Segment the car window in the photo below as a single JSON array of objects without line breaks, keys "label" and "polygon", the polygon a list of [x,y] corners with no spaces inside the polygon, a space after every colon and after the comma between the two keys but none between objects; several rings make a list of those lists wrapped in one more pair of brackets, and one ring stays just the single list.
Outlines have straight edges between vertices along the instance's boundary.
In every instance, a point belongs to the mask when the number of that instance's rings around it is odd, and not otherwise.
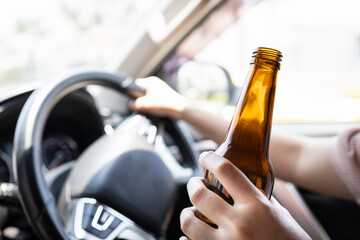
[{"label": "car window", "polygon": [[274,120],[280,122],[347,122],[360,121],[360,111],[356,111],[360,105],[360,16],[357,11],[360,7],[360,2],[356,0],[263,0],[245,12],[240,9],[239,18],[217,37],[194,55],[193,59],[202,62],[211,62],[219,64],[229,71],[235,84],[241,87],[246,76],[252,51],[258,47],[270,47],[280,50],[284,55],[281,69],[279,73],[274,112]]},{"label": "car window", "polygon": [[59,73],[63,74],[64,70],[72,67],[89,66],[105,66],[115,58],[114,53],[128,35],[142,22],[146,22],[146,19],[157,5],[165,0],[78,0],[74,1],[68,0],[49,1],[45,0],[34,0],[30,1],[12,0],[2,4],[0,10],[0,88],[13,84],[39,80],[45,80]]}]

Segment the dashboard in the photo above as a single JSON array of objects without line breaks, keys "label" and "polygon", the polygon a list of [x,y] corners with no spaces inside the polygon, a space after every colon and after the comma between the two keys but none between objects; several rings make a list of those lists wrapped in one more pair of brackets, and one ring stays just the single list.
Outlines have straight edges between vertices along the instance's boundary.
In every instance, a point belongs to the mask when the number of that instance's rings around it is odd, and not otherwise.
[{"label": "dashboard", "polygon": [[[103,119],[95,106],[93,97],[86,90],[80,90],[67,96],[58,103],[50,114],[44,131],[42,143],[42,150],[43,172],[45,174],[53,170],[66,163],[76,160],[80,153],[95,140],[104,134],[104,128]],[[13,137],[16,129],[16,123],[22,108],[32,91],[28,91],[3,99],[0,103],[0,183],[14,183],[14,178],[12,168]]]},{"label": "dashboard", "polygon": [[[79,155],[80,151],[78,143],[68,134],[58,133],[54,132],[46,135],[43,140],[42,147],[43,173],[46,173],[50,171],[55,169],[63,164],[70,162],[76,159]],[[13,143],[11,137],[8,137],[1,141],[0,148],[0,182],[14,182],[14,177],[12,173],[12,155]]]},{"label": "dashboard", "polygon": [[[162,153],[162,157],[167,160],[167,164],[178,174],[179,179],[192,173],[190,168],[194,163],[191,151],[179,151],[184,148],[186,135],[180,134],[180,126],[168,124],[166,120],[134,114],[130,114],[128,106],[131,97],[110,89],[98,88],[91,86],[74,92],[60,100],[51,110],[45,123],[44,129],[36,129],[42,130],[41,147],[41,166],[45,181],[52,197],[61,205],[61,192],[72,167],[78,164],[81,154],[96,140],[101,140],[104,134],[110,135],[112,130],[121,122],[121,126],[128,131],[134,131],[134,135],[146,139],[147,144],[154,144],[154,149]],[[5,233],[11,227],[17,227],[22,233],[27,232],[32,236],[34,233],[27,220],[20,202],[24,199],[18,199],[16,193],[20,192],[20,188],[16,185],[13,173],[13,166],[15,162],[13,158],[14,144],[14,137],[18,123],[18,119],[22,109],[31,95],[33,90],[5,96],[0,94],[0,235]],[[179,235],[178,218],[169,224],[169,232]],[[92,154],[96,162],[100,162],[106,153],[111,151],[104,150],[104,154]],[[182,197],[176,200],[182,204],[190,204],[186,194],[181,194]],[[59,209],[59,215],[65,214],[66,210]],[[17,140],[15,144],[20,144]],[[10,198],[8,193],[12,193]],[[183,169],[185,171],[177,171]]]},{"label": "dashboard", "polygon": [[[107,129],[110,131],[121,122],[122,117],[129,115],[128,105],[130,98],[115,91],[106,90],[93,86],[89,88],[76,91],[62,99],[53,109],[49,116],[43,133],[42,142],[42,159],[43,163],[42,167],[44,175],[50,175],[69,163],[73,163],[90,144],[106,133]],[[7,183],[15,183],[13,172],[13,161],[12,157],[13,147],[13,141],[18,117],[24,104],[31,94],[33,90],[30,90],[8,95],[0,94],[0,188],[3,183],[5,188]],[[14,211],[13,204],[0,202],[0,228],[7,226],[18,225],[20,221],[24,222],[25,218],[19,206]],[[190,163],[185,162],[188,157],[182,155],[178,147],[174,143],[175,139],[170,133],[170,129],[166,129],[164,140],[167,147],[178,163],[185,167]],[[322,208],[314,205],[318,202],[307,200],[315,196],[311,193],[302,191],[299,199],[305,198],[309,203],[314,202],[313,210],[320,219],[323,214],[315,211]],[[354,218],[349,218],[347,212],[351,213],[358,212],[355,207],[346,205],[346,209],[342,208],[338,208],[340,213],[346,215],[341,219],[348,219],[347,223],[352,223]],[[54,196],[58,196],[60,184],[54,183],[49,185]],[[169,229],[174,232],[178,230],[178,222],[172,222]],[[150,131],[153,127],[149,125],[143,135],[148,138],[151,136]],[[197,147],[202,145],[194,143],[193,147],[201,152]],[[184,191],[181,195],[187,200],[187,195]],[[327,211],[323,215],[328,219]],[[28,225],[22,226],[22,228],[27,229]],[[188,204],[185,200],[181,199],[184,203]],[[350,231],[345,231],[351,233],[355,227]],[[330,228],[327,225],[327,229],[336,229]],[[315,199],[319,199],[318,194]],[[321,206],[325,206],[321,201]],[[345,205],[343,201],[340,205]],[[317,226],[317,224],[312,224],[312,226]],[[322,227],[319,232],[323,232]],[[301,202],[301,206],[305,205]]]}]

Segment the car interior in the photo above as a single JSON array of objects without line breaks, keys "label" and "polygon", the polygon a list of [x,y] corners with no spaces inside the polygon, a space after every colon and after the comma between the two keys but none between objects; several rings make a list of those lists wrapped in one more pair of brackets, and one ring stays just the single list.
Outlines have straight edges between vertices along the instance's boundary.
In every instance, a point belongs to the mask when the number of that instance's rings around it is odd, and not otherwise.
[{"label": "car interior", "polygon": [[[106,14],[117,8],[121,17],[126,16],[124,9],[130,10],[143,5],[149,6],[147,18],[139,15],[144,24],[137,23],[131,26],[124,24],[124,33],[119,33],[110,28],[112,33],[127,37],[110,49],[100,48],[106,54],[102,57],[95,57],[89,53],[86,57],[101,61],[82,65],[79,59],[42,79],[42,75],[31,69],[29,81],[23,72],[20,78],[11,66],[0,74],[0,239],[117,239],[152,240],[179,239],[183,234],[180,228],[179,216],[182,209],[191,205],[186,188],[187,181],[193,176],[203,176],[204,171],[198,162],[200,152],[217,150],[216,143],[203,137],[189,123],[132,112],[129,106],[134,99],[146,93],[133,80],[154,75],[162,79],[178,92],[205,109],[228,118],[232,116],[248,68],[251,51],[260,44],[268,44],[283,50],[284,58],[280,72],[274,112],[273,131],[281,130],[318,138],[335,136],[346,129],[360,126],[360,113],[353,110],[360,104],[360,87],[356,78],[360,73],[355,66],[360,63],[359,52],[359,23],[355,5],[359,6],[356,0],[339,1],[259,0],[184,0],[150,1],[146,4],[142,1],[113,1],[103,2],[94,0],[79,6],[67,0],[59,7],[67,17],[82,24],[87,18],[75,17],[75,8],[89,4],[89,11],[95,11],[99,7]],[[354,202],[327,196],[301,188],[276,178],[273,195],[289,212],[312,239],[360,239],[360,207]],[[89,47],[75,46],[87,53],[99,42],[107,44],[113,36],[104,32],[108,39],[91,38]],[[94,26],[98,27],[102,24],[122,24],[121,20],[115,23],[95,14]],[[348,16],[343,19],[327,18],[340,9]],[[329,31],[340,38],[328,43],[317,37],[332,38]],[[17,25],[23,40],[26,33],[19,21]],[[28,31],[43,36],[47,35],[34,27]],[[318,61],[325,52],[331,52],[333,59],[324,54],[324,60]],[[316,9],[324,9],[324,3],[329,8],[320,14]],[[352,41],[339,43],[342,38],[349,37]],[[81,25],[79,32],[86,33],[87,28]],[[37,55],[28,57],[31,61],[37,62]],[[41,53],[50,64],[46,51]],[[0,52],[7,53],[0,42]],[[349,64],[341,63],[346,58],[351,60]],[[92,30],[90,37],[100,33]],[[50,44],[50,48],[64,49]],[[318,60],[307,58],[310,54]],[[344,81],[336,81],[342,75]],[[31,63],[23,68],[30,69]],[[59,61],[67,59],[62,55]]]}]

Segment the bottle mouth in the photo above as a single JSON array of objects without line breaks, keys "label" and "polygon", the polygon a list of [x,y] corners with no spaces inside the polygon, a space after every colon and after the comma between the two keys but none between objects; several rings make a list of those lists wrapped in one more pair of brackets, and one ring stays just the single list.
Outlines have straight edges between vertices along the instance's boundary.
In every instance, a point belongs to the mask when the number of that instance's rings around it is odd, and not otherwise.
[{"label": "bottle mouth", "polygon": [[278,68],[279,70],[280,68],[280,63],[282,60],[283,55],[282,54],[280,51],[273,49],[264,47],[260,47],[256,49],[255,49],[253,53],[251,63],[261,63],[259,62],[265,63],[265,62]]},{"label": "bottle mouth", "polygon": [[281,52],[277,50],[269,48],[262,47],[258,47],[260,48],[255,49],[253,53],[253,57],[256,57],[271,60],[281,62],[283,56]]}]

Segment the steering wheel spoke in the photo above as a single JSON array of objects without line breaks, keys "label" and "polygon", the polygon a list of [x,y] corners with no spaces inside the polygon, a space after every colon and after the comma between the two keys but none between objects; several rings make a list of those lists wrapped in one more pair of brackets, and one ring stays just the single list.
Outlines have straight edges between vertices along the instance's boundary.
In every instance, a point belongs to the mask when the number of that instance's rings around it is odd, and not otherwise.
[{"label": "steering wheel spoke", "polygon": [[158,133],[155,138],[154,145],[155,145],[155,149],[161,157],[163,161],[170,171],[175,179],[180,183],[183,183],[188,181],[193,175],[193,169],[189,167],[184,167],[181,165],[179,163],[167,145],[166,145],[164,137],[165,133],[165,127],[163,123],[161,123],[158,127]]},{"label": "steering wheel spoke", "polygon": [[181,165],[171,149],[167,144],[165,140],[166,131],[165,130],[165,123],[160,120],[157,124],[153,124],[150,119],[149,119],[143,115],[135,113],[131,115],[118,126],[123,131],[130,131],[146,138],[147,142],[153,145],[157,153],[161,158],[173,176],[176,181],[181,184],[186,184],[189,179],[193,176],[194,172],[191,167],[186,167]]},{"label": "steering wheel spoke", "polygon": [[150,240],[155,240],[154,236],[143,229],[128,218],[111,208],[98,202],[96,199],[88,198],[82,198],[80,199],[74,199],[71,204],[72,208],[70,219],[71,217],[71,225],[70,235],[77,239],[101,240],[114,239],[127,239]]}]

